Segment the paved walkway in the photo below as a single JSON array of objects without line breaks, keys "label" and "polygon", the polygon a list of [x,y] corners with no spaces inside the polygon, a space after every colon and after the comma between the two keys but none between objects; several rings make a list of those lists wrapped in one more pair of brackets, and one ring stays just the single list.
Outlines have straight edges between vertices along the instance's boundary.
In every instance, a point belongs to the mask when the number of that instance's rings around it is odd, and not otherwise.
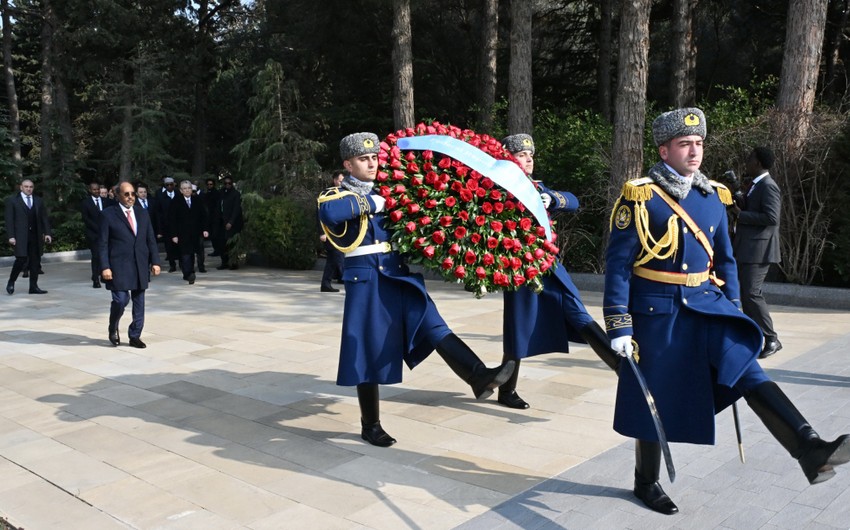
[{"label": "paved walkway", "polygon": [[[666,518],[646,510],[631,498],[632,444],[611,430],[615,377],[587,347],[575,345],[570,355],[551,354],[523,362],[519,391],[533,406],[525,412],[477,401],[435,354],[406,376],[404,384],[382,388],[383,424],[400,442],[390,450],[370,446],[359,440],[359,416],[354,390],[334,385],[343,294],[319,293],[319,271],[294,272],[251,268],[209,272],[190,287],[176,274],[162,274],[149,291],[144,351],[107,342],[108,293],[90,287],[88,262],[45,263],[44,296],[27,295],[23,279],[16,294],[0,299],[0,517],[29,530],[60,528],[315,529],[666,528],[793,529],[850,528],[850,467],[825,484],[809,487],[801,472],[745,406],[741,408],[748,463],[738,463],[730,413],[718,417],[718,446],[673,445],[678,477],[675,484],[663,483],[683,512]],[[850,430],[850,313],[775,306],[773,310],[785,349],[763,363],[825,437]],[[429,281],[431,293],[450,325],[492,366],[501,358],[501,296],[476,300],[457,286]],[[591,313],[601,321],[600,294],[585,293]]]}]

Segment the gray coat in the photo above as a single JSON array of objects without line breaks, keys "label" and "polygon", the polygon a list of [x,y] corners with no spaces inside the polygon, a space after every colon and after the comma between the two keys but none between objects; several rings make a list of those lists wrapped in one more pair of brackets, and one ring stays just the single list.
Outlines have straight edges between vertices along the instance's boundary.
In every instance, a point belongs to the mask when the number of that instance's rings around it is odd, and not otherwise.
[{"label": "gray coat", "polygon": [[774,179],[768,174],[753,187],[747,198],[745,207],[740,213],[737,221],[734,248],[735,257],[739,263],[755,263],[759,264],[776,263],[781,262],[779,232],[781,208],[781,201],[780,190]]}]

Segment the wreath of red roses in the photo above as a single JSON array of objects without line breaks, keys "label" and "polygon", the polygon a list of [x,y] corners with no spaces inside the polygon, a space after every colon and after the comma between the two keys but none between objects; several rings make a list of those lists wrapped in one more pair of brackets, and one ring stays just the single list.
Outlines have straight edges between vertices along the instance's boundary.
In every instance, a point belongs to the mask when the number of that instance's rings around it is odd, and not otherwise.
[{"label": "wreath of red roses", "polygon": [[386,200],[387,222],[397,249],[408,256],[408,261],[437,272],[446,280],[460,282],[478,297],[492,291],[517,289],[525,285],[538,292],[543,288],[540,276],[556,263],[558,247],[545,239],[545,230],[515,197],[495,184],[492,180],[454,159],[431,151],[402,151],[396,144],[399,138],[421,135],[447,135],[464,141],[479,148],[496,159],[515,160],[496,138],[469,130],[434,122],[390,133],[380,145],[378,174],[376,178],[378,191]]}]

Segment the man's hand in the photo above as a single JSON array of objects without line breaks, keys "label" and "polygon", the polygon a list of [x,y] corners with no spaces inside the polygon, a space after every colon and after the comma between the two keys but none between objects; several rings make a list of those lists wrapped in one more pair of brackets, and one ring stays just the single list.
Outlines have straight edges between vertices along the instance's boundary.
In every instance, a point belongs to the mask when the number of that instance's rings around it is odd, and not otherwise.
[{"label": "man's hand", "polygon": [[383,211],[385,207],[386,199],[382,196],[374,194],[370,196],[373,200],[375,204],[375,209],[373,213],[377,213]]},{"label": "man's hand", "polygon": [[633,357],[632,335],[626,335],[624,336],[618,337],[611,340],[611,348],[620,355],[624,357]]},{"label": "man's hand", "polygon": [[230,231],[232,228],[232,223],[229,223],[229,222],[225,224],[225,229],[226,231]]},{"label": "man's hand", "polygon": [[208,238],[209,236],[209,232],[207,231],[203,231],[202,234],[204,238]]},{"label": "man's hand", "polygon": [[46,235],[44,236],[44,240],[47,244],[51,244],[52,242],[52,238],[50,235]]},{"label": "man's hand", "polygon": [[326,234],[322,233],[319,237],[319,240],[324,243],[325,242],[327,241],[327,237]]},{"label": "man's hand", "polygon": [[178,237],[172,237],[172,242],[176,244],[178,243]]},{"label": "man's hand", "polygon": [[161,269],[159,265],[152,265],[151,270],[152,274],[155,276],[159,275],[161,271]]},{"label": "man's hand", "polygon": [[105,281],[110,281],[113,279],[113,275],[111,269],[104,269],[101,274],[102,279]]},{"label": "man's hand", "polygon": [[11,246],[15,246],[16,244],[16,239],[14,238],[9,238],[9,240],[8,241]]},{"label": "man's hand", "polygon": [[544,206],[547,210],[551,204],[552,200],[552,198],[549,194],[545,193],[541,193],[540,195]]}]

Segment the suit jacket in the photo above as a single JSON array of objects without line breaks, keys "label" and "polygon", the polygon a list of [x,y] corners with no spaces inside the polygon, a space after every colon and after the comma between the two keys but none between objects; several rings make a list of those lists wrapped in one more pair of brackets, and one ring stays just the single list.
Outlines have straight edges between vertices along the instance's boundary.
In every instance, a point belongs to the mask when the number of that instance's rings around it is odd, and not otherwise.
[{"label": "suit jacket", "polygon": [[167,226],[168,238],[178,237],[178,244],[181,254],[191,254],[201,250],[202,232],[209,231],[206,209],[202,199],[192,196],[191,207],[187,205],[185,197],[181,195],[171,201]]},{"label": "suit jacket", "polygon": [[154,227],[157,234],[165,236],[169,233],[168,222],[169,222],[168,215],[171,204],[173,200],[183,196],[178,192],[174,191],[174,198],[170,198],[165,191],[160,191],[153,202],[149,202],[149,207],[154,209],[153,219],[156,223]]},{"label": "suit jacket", "polygon": [[[96,245],[99,237],[100,229],[100,223],[102,216],[102,210],[98,209],[96,204],[91,196],[88,196],[80,202],[80,209],[85,227],[85,232],[87,241],[90,246]],[[103,209],[116,204],[114,200],[107,198],[100,198],[101,204]]]},{"label": "suit jacket", "polygon": [[29,210],[20,193],[15,193],[6,200],[5,207],[5,222],[7,238],[13,238],[17,241],[13,251],[16,257],[26,257],[30,234],[36,238],[39,246],[39,254],[43,249],[44,235],[51,235],[51,229],[45,205],[42,199],[34,195],[32,197],[35,220],[34,230],[30,233],[28,217]]},{"label": "suit jacket", "polygon": [[150,267],[160,263],[154,230],[147,211],[141,208],[134,209],[138,231],[134,234],[120,204],[103,209],[99,240],[99,252],[101,263],[101,270],[112,269],[113,279],[105,282],[107,289],[116,291],[146,289],[150,280]]},{"label": "suit jacket", "polygon": [[227,233],[228,238],[234,234],[240,232],[243,226],[243,219],[241,201],[241,195],[239,191],[235,189],[229,190],[221,190],[220,196],[221,200],[221,216],[223,225],[231,224],[231,228]]},{"label": "suit jacket", "polygon": [[780,190],[774,179],[768,174],[754,186],[746,199],[745,207],[738,216],[734,246],[735,257],[739,263],[756,263],[763,264],[781,262],[780,249],[779,230],[781,207],[781,201]]}]

